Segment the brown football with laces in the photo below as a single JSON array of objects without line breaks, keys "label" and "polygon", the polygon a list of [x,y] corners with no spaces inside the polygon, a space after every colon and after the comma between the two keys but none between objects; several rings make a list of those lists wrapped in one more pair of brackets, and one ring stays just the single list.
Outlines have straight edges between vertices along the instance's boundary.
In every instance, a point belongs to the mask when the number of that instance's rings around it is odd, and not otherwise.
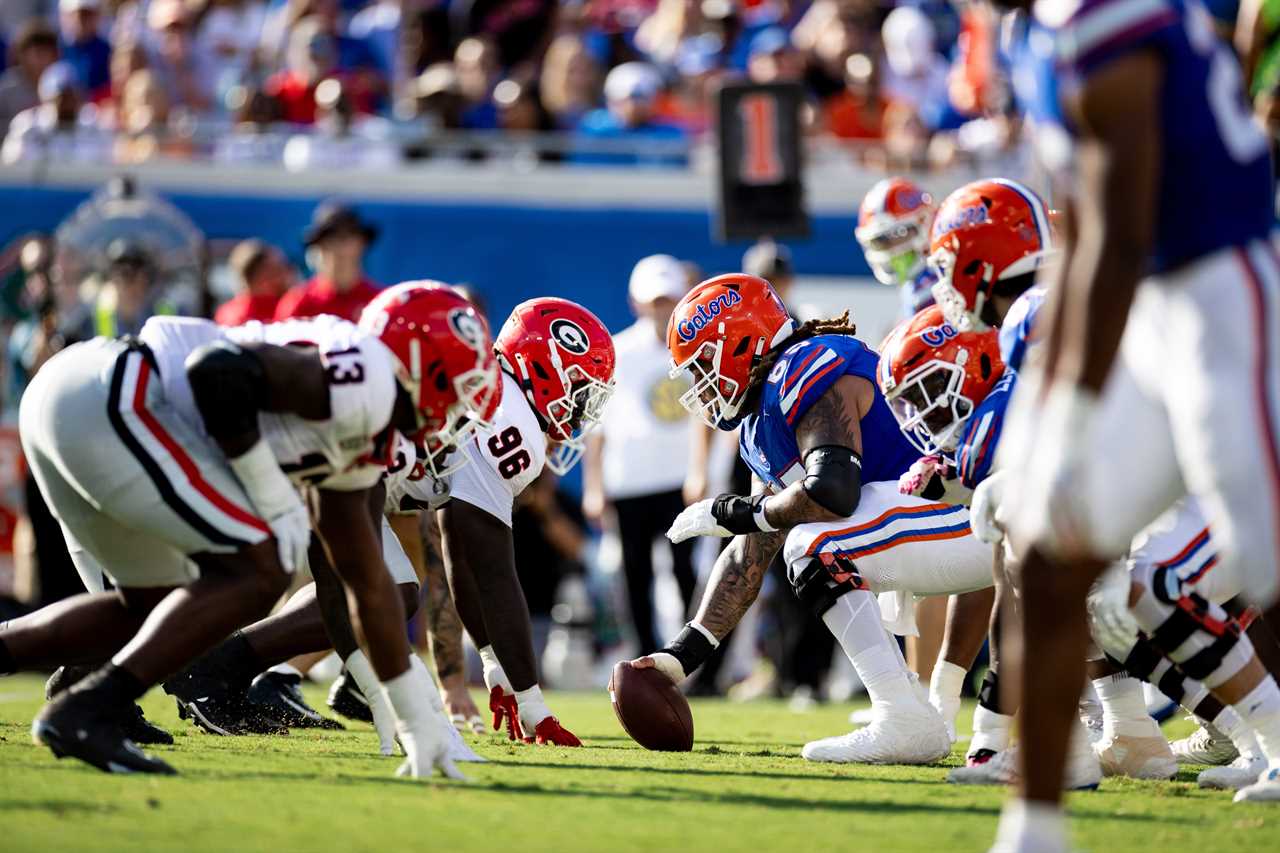
[{"label": "brown football with laces", "polygon": [[654,668],[637,669],[628,661],[622,661],[615,666],[609,685],[610,696],[615,713],[625,731],[639,744],[649,750],[664,751],[691,751],[694,740],[694,727],[690,706],[679,688],[660,672]]}]

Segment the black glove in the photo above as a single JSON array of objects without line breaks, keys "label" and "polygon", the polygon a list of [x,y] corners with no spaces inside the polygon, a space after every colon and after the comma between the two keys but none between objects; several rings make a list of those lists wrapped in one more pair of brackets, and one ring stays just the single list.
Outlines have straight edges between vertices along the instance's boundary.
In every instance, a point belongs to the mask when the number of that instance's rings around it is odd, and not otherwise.
[{"label": "black glove", "polygon": [[712,515],[718,524],[735,535],[762,532],[770,532],[776,529],[765,519],[763,505],[767,496],[763,494],[748,497],[732,494],[723,494],[714,499],[712,506]]}]

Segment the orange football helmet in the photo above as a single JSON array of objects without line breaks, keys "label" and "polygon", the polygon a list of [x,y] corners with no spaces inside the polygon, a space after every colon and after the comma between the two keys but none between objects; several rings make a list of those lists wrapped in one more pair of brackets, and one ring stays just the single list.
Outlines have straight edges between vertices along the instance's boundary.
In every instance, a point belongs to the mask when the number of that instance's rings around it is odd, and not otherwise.
[{"label": "orange football helmet", "polygon": [[925,455],[945,454],[954,451],[963,427],[976,406],[987,396],[1005,370],[999,349],[998,332],[994,329],[958,331],[943,315],[941,307],[928,306],[910,319],[898,325],[882,345],[878,374],[878,383],[904,434]]},{"label": "orange football helmet", "polygon": [[672,313],[667,330],[667,341],[672,360],[671,376],[676,379],[681,372],[688,371],[694,380],[692,386],[680,399],[681,404],[691,413],[713,428],[728,430],[735,429],[743,414],[740,410],[747,391],[750,372],[764,354],[790,336],[795,328],[795,323],[771,285],[763,279],[740,273],[719,276],[702,282],[683,297]]},{"label": "orange football helmet", "polygon": [[925,269],[929,246],[929,233],[935,210],[933,198],[907,178],[894,177],[878,181],[865,196],[861,204],[855,235],[877,280],[887,285],[899,285],[911,282]]},{"label": "orange football helmet", "polygon": [[944,200],[933,223],[930,242],[929,264],[939,279],[933,286],[934,299],[956,330],[980,329],[987,325],[983,313],[997,282],[1033,272],[1054,255],[1050,211],[1036,193],[1018,182],[1002,179],[975,181],[955,191]]}]

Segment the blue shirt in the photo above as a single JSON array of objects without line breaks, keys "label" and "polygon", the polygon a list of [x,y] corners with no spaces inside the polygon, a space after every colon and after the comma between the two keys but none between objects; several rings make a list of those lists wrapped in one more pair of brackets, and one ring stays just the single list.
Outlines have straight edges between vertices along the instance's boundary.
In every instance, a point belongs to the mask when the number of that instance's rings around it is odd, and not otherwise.
[{"label": "blue shirt", "polygon": [[931,287],[937,280],[936,276],[926,268],[914,280],[901,285],[900,292],[902,299],[902,309],[904,318],[910,318],[923,309],[935,303]]},{"label": "blue shirt", "polygon": [[1274,222],[1274,198],[1268,139],[1253,118],[1244,96],[1240,69],[1233,52],[1216,37],[1210,17],[1198,0],[1086,0],[1050,26],[1043,18],[1058,4],[1037,4],[1038,19],[1027,26],[1021,43],[1014,47],[1014,87],[1036,126],[1036,145],[1046,166],[1055,173],[1068,172],[1072,138],[1077,132],[1065,115],[1058,93],[1076,90],[1093,74],[1115,60],[1152,50],[1164,61],[1164,79],[1159,97],[1162,135],[1156,228],[1148,272],[1170,271],[1214,252],[1267,236]]},{"label": "blue shirt", "polygon": [[858,339],[847,335],[819,335],[792,345],[780,355],[762,390],[758,410],[743,418],[740,435],[740,452],[745,462],[761,480],[777,488],[783,488],[803,478],[804,470],[795,435],[795,428],[806,413],[841,377],[848,375],[865,378],[874,388],[874,403],[860,421],[862,448],[861,482],[895,481],[919,456],[902,432],[875,382],[879,356]]},{"label": "blue shirt", "polygon": [[60,60],[71,66],[90,97],[95,95],[110,84],[110,66],[111,48],[108,42],[100,36],[96,36],[78,43],[71,43],[63,41],[60,45]]},{"label": "blue shirt", "polygon": [[[684,155],[668,153],[670,149],[669,142],[682,140],[686,136],[682,128],[654,121],[637,127],[624,127],[608,109],[602,108],[593,111],[584,116],[577,130],[577,135],[584,140],[633,140],[634,153],[624,150],[619,151],[597,150],[588,145],[570,155],[570,162],[581,164],[620,165],[653,165],[680,166],[685,164],[687,159]],[[645,154],[645,140],[664,141],[659,153]]]}]

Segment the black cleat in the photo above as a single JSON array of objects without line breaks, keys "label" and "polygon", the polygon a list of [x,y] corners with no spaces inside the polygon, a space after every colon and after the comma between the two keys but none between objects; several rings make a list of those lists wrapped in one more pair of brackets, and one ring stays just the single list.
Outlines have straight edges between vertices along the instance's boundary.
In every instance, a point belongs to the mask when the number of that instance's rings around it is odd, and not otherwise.
[{"label": "black cleat", "polygon": [[114,773],[145,773],[173,775],[177,772],[167,763],[145,753],[125,736],[119,721],[128,708],[102,708],[100,696],[90,691],[65,693],[50,703],[37,715],[32,725],[33,740],[38,744],[46,746],[59,758],[70,756],[81,760],[105,772]]},{"label": "black cleat", "polygon": [[344,729],[341,723],[324,717],[308,705],[300,689],[301,677],[296,674],[268,671],[256,677],[248,692],[247,698],[250,705],[261,708],[265,713],[292,728]]},{"label": "black cleat", "polygon": [[251,706],[244,691],[233,688],[221,679],[198,673],[189,669],[163,683],[164,691],[175,698],[180,719],[190,719],[198,727],[209,733],[219,735],[274,734],[288,734],[287,726],[260,707]]},{"label": "black cleat", "polygon": [[[136,744],[151,745],[170,745],[174,743],[172,735],[146,719],[140,706],[134,704],[130,707],[121,709],[120,722],[124,735]],[[98,668],[98,665],[62,666],[54,672],[46,682],[46,699],[51,701]]]},{"label": "black cleat", "polygon": [[335,712],[346,718],[369,723],[373,722],[372,714],[367,701],[355,681],[345,669],[331,687],[327,701],[328,706]]}]

